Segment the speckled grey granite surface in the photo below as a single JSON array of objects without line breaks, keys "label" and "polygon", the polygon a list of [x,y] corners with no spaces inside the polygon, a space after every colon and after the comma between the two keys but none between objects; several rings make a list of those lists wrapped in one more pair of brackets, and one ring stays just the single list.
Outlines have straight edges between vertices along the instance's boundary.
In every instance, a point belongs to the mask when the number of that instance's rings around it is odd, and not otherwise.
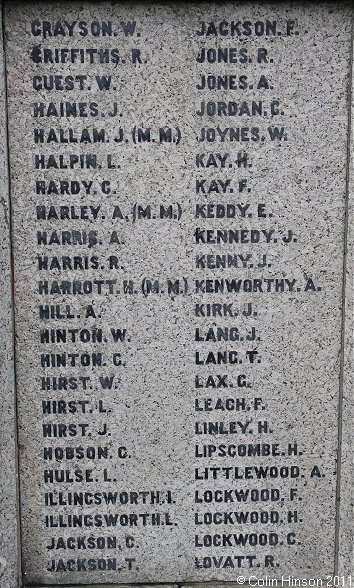
[{"label": "speckled grey granite surface", "polygon": [[351,584],[354,573],[353,531],[354,515],[354,494],[352,485],[354,460],[353,407],[353,392],[354,388],[353,373],[353,350],[354,298],[353,294],[354,290],[353,270],[354,264],[354,209],[353,205],[354,191],[354,161],[353,157],[354,149],[353,119],[354,113],[353,90],[353,71],[354,63],[352,63],[352,78],[351,82],[352,88],[350,110],[348,114],[351,119],[351,127],[348,139],[348,171],[347,180],[348,184],[347,233],[345,252],[345,296],[343,318],[343,352],[342,359],[343,377],[342,381],[343,391],[342,409],[340,419],[342,430],[341,459],[341,472],[340,483],[338,487],[339,514],[338,527],[338,575],[347,578],[347,586]]},{"label": "speckled grey granite surface", "polygon": [[2,26],[0,26],[1,41],[0,46],[0,343],[0,492],[0,587],[5,588],[18,588],[18,583],[17,528],[18,507],[17,502],[16,471],[15,416],[15,401],[14,378],[11,287],[10,218],[7,161],[6,115],[6,104],[4,74],[4,58],[2,40]]},{"label": "speckled grey granite surface", "polygon": [[342,342],[343,272],[348,185],[347,168],[348,101],[352,3],[109,3],[7,3],[5,21],[7,59],[16,316],[22,523],[25,582],[34,584],[153,583],[227,581],[254,576],[313,578],[333,575],[337,558],[344,574],[349,556],[348,521],[348,418],[343,422],[342,507],[338,507],[337,453],[341,445],[338,424],[342,408],[349,414]]}]

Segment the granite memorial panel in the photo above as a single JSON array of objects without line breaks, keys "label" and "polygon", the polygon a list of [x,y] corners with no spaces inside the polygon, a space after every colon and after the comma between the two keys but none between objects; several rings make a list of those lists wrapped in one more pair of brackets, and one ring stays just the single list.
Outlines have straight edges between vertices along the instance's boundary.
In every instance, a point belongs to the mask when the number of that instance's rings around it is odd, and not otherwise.
[{"label": "granite memorial panel", "polygon": [[337,570],[343,366],[343,298],[348,186],[348,150],[352,3],[232,2],[219,3],[7,2],[5,19],[14,264],[21,521],[24,581],[29,585],[160,583],[223,581],[234,582],[239,578],[327,578]]}]

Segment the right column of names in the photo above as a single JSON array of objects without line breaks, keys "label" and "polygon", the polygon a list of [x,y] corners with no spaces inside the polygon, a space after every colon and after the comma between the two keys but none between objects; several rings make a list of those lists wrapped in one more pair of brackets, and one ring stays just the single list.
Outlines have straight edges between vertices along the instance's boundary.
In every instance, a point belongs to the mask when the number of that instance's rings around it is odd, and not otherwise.
[{"label": "right column of names", "polygon": [[[335,463],[324,462],[320,438],[321,422],[315,408],[319,390],[312,399],[313,362],[319,347],[311,342],[316,315],[327,293],[322,289],[324,274],[319,259],[323,256],[311,216],[311,181],[306,161],[296,162],[300,129],[294,124],[302,102],[305,79],[295,78],[284,70],[293,66],[281,58],[290,41],[297,60],[305,28],[293,18],[282,20],[226,21],[201,21],[195,36],[196,107],[195,200],[194,244],[195,248],[195,456],[195,541],[195,567],[199,574],[241,571],[274,575],[277,568],[289,576],[294,570],[291,563],[299,557],[309,558],[314,546],[309,524],[312,502],[321,501],[321,495],[333,496],[334,480],[326,480],[327,472],[334,473]],[[300,119],[303,141],[308,130]]]}]

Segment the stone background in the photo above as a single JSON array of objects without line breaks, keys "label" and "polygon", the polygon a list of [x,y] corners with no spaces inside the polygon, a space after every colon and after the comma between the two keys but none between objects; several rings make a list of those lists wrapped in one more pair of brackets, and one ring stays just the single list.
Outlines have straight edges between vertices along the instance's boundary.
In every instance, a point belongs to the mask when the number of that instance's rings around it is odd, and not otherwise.
[{"label": "stone background", "polygon": [[[12,354],[12,326],[10,274],[9,206],[7,196],[7,143],[4,129],[6,124],[1,124],[2,131],[0,161],[1,171],[0,224],[0,265],[1,269],[0,280],[0,339],[3,343],[0,349],[0,452],[1,477],[0,482],[0,588],[17,588],[16,556],[17,552],[16,541],[17,534],[16,521],[16,466],[15,427],[14,388]],[[342,575],[350,572],[351,549],[352,519],[350,505],[352,498],[351,469],[352,465],[352,409],[350,373],[350,362],[352,350],[352,295],[353,291],[352,272],[352,230],[348,233],[347,249],[348,253],[346,271],[346,319],[343,323],[345,340],[345,351],[341,357],[341,365],[342,373],[341,382],[344,392],[342,402],[343,417],[342,474],[340,492],[341,499],[338,510],[340,517],[339,533],[335,540],[334,547],[337,551],[339,570]],[[0,119],[5,121],[4,90],[2,86]],[[347,221],[350,230],[352,227],[352,207],[349,202]],[[353,195],[353,189],[349,189],[352,174],[347,173],[348,198]],[[7,7],[11,9],[13,5],[24,6],[23,2],[11,3],[7,2]],[[332,6],[327,3],[321,3],[325,7]],[[47,3],[48,10],[51,10],[50,3]],[[17,140],[12,138],[13,145]],[[4,67],[1,61],[0,68]],[[339,5],[334,2],[334,7]],[[348,123],[343,120],[343,125]]]},{"label": "stone background", "polygon": [[5,588],[18,588],[19,562],[17,555],[17,521],[18,513],[17,490],[17,465],[15,431],[15,416],[16,412],[15,399],[13,349],[13,320],[11,294],[12,279],[11,274],[10,229],[10,214],[8,176],[7,141],[6,98],[4,67],[4,54],[2,48],[2,17],[0,31],[1,36],[0,49],[0,587]]}]

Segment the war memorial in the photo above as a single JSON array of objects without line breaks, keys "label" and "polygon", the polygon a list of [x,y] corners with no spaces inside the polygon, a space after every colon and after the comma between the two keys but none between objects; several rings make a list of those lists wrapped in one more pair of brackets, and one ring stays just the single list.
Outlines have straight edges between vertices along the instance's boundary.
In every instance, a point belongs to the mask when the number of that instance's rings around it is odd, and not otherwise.
[{"label": "war memorial", "polygon": [[353,317],[353,135],[352,126],[353,2],[308,1],[211,2],[2,1],[2,41],[0,55],[0,588],[147,586],[165,588],[229,588],[251,586],[352,588],[353,584],[353,430],[352,347]]}]

